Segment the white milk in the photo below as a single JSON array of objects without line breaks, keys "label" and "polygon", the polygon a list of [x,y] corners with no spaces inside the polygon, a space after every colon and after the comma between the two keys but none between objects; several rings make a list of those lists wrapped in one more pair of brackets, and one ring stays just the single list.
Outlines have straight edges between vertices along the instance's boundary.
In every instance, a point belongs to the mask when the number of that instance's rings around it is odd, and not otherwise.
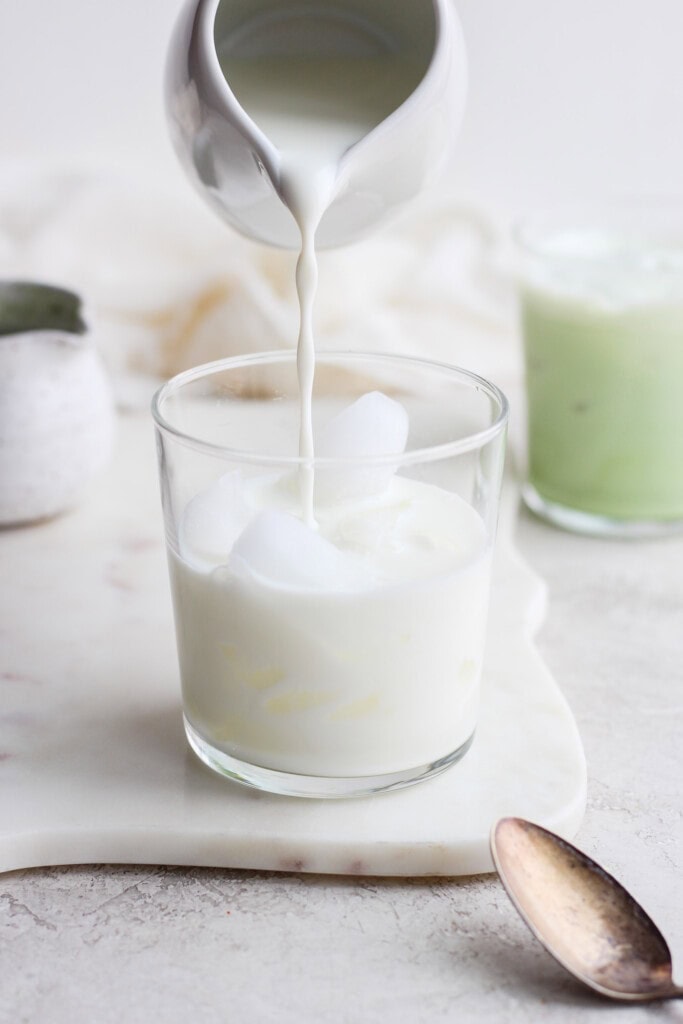
[{"label": "white milk", "polygon": [[[380,123],[414,91],[425,68],[402,57],[385,53],[364,57],[221,59],[224,74],[239,103],[281,153],[280,177],[273,184],[299,226],[302,242],[296,278],[301,314],[297,361],[300,393],[300,457],[304,460],[297,487],[289,477],[245,482],[231,475],[189,504],[180,532],[180,553],[171,552],[171,571],[186,716],[200,738],[235,758],[261,767],[313,776],[370,776],[419,768],[458,751],[474,734],[489,581],[489,546],[482,519],[462,498],[429,485],[385,474],[378,492],[326,504],[323,495],[336,490],[321,470],[319,483],[313,480],[312,392],[314,371],[313,306],[317,281],[315,234],[322,217],[343,184],[343,154]],[[401,166],[390,166],[386,175],[401,175]]]},{"label": "white milk", "polygon": [[[342,184],[339,167],[345,152],[389,116],[416,89],[424,69],[421,63],[401,55],[380,53],[371,56],[279,57],[255,57],[246,59],[223,55],[220,63],[229,85],[241,106],[279,151],[282,159],[279,182],[273,182],[280,196],[293,215],[301,232],[301,249],[296,278],[300,307],[300,328],[297,351],[301,408],[299,455],[307,461],[300,474],[303,520],[313,526],[313,472],[310,464],[314,454],[311,408],[315,360],[313,332],[313,308],[318,276],[314,237],[320,221]],[[392,175],[402,173],[398,166],[386,169]]]},{"label": "white milk", "polygon": [[[212,745],[245,762],[305,775],[372,776],[422,766],[453,753],[470,739],[475,729],[489,581],[489,548],[483,523],[477,513],[459,497],[429,485],[396,476],[380,493],[351,503],[317,507],[319,530],[314,533],[288,512],[297,512],[298,493],[288,478],[251,480],[247,488],[227,477],[199,498],[201,517],[190,506],[181,535],[181,556],[170,556],[185,711],[192,728]],[[201,527],[213,504],[218,515],[227,494],[240,509],[231,526],[226,515],[213,541]],[[282,540],[282,558],[268,550],[277,518],[293,535]],[[258,529],[265,508],[269,539],[247,550],[249,529]]]}]

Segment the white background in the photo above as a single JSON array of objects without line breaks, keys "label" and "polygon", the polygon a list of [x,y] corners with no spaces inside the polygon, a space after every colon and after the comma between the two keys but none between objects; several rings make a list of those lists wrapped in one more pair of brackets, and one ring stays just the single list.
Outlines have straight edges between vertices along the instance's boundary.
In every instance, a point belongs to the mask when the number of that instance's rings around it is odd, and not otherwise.
[{"label": "white background", "polygon": [[[575,196],[640,193],[680,193],[683,189],[683,0],[458,0],[469,50],[471,87],[467,115],[449,182],[458,193],[504,210]],[[171,0],[0,0],[0,161],[28,155],[70,162],[86,153],[98,160],[159,162],[171,180],[178,173],[165,136],[161,91],[164,52],[179,2]]]}]

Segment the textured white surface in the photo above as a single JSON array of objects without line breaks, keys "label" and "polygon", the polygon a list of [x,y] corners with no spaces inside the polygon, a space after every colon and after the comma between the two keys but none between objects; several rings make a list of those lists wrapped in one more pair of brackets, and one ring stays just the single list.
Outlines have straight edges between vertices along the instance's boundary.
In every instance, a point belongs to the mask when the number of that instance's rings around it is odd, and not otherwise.
[{"label": "textured white surface", "polygon": [[[345,878],[208,869],[109,867],[20,871],[0,876],[0,1020],[43,1023],[145,1024],[149,1022],[219,1024],[235,1019],[282,1024],[423,1024],[481,1020],[497,1024],[580,1020],[586,1024],[683,1020],[683,1004],[659,1008],[615,1007],[583,991],[540,949],[516,915],[495,878],[404,880]],[[578,721],[589,763],[589,804],[579,841],[639,897],[667,936],[681,975],[683,960],[683,800],[681,793],[683,537],[640,544],[589,540],[555,530],[522,515],[516,538],[523,554],[548,582],[549,613],[540,635],[541,650],[569,698]],[[119,600],[119,613],[130,619],[129,561],[119,547],[108,570]],[[124,683],[133,663],[106,633],[102,638]],[[38,600],[33,644],[50,645],[50,623],[41,619]],[[69,641],[73,665],[89,657],[75,634]],[[134,532],[134,515],[118,524],[122,542]],[[157,618],[167,629],[169,609],[164,601]],[[11,638],[3,631],[0,646],[8,652]],[[6,577],[5,593],[13,593],[16,581]],[[172,649],[165,670],[175,669]],[[146,541],[159,540],[156,527]]]},{"label": "textured white surface", "polygon": [[514,556],[508,537],[514,516],[506,508],[495,581],[479,728],[474,747],[462,763],[433,781],[411,789],[364,800],[329,802],[284,799],[250,791],[213,775],[189,753],[183,738],[150,420],[141,416],[123,420],[117,462],[86,508],[30,531],[7,532],[0,539],[11,585],[4,593],[0,617],[9,636],[7,666],[0,681],[5,715],[0,725],[0,868],[102,861],[184,864],[371,875],[457,875],[491,870],[487,841],[492,822],[505,813],[522,813],[573,836],[582,817],[585,794],[585,766],[578,734],[566,704],[528,641],[543,599],[543,587]]}]

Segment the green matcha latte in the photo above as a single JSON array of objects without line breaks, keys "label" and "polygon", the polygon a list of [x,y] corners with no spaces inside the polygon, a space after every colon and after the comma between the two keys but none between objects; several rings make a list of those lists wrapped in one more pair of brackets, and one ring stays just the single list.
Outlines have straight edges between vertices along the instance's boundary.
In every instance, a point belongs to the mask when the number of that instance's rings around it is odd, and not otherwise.
[{"label": "green matcha latte", "polygon": [[610,236],[592,232],[564,232],[536,259],[521,290],[521,313],[526,362],[529,462],[529,505],[555,519],[551,505],[570,512],[563,525],[571,525],[571,510],[614,521],[614,526],[636,522],[670,525],[683,520],[683,247],[645,245],[634,236]]}]

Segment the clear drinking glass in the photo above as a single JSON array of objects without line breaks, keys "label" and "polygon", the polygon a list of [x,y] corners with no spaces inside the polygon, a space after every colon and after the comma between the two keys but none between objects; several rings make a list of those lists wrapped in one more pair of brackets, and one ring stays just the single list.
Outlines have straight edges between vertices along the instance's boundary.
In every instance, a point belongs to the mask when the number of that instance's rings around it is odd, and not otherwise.
[{"label": "clear drinking glass", "polygon": [[[357,354],[318,354],[313,399],[314,461],[299,459],[299,397],[294,352],[224,360],[183,373],[162,387],[153,402],[187,738],[195,753],[215,771],[254,787],[283,794],[319,797],[355,796],[407,785],[436,774],[461,758],[472,742],[476,724],[492,557],[505,445],[507,401],[495,386],[465,371],[417,359]],[[313,521],[306,524],[303,505],[313,481]]]},{"label": "clear drinking glass", "polygon": [[579,532],[627,537],[658,535],[683,527],[683,269],[683,209],[663,203],[564,211],[527,221],[516,231],[521,257],[521,321],[525,349],[529,463],[524,495],[527,505],[536,513],[558,525]]}]

